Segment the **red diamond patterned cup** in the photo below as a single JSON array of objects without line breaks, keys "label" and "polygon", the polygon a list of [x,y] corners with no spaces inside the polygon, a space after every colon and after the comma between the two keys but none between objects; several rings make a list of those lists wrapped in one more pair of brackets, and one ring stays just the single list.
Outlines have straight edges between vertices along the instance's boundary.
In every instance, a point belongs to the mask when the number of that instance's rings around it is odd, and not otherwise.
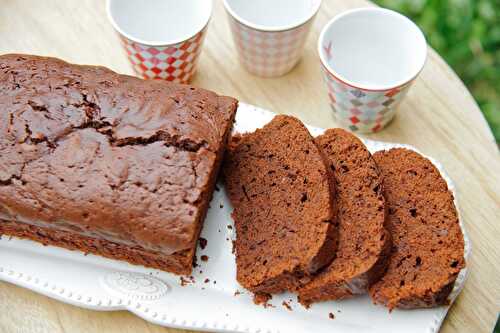
[{"label": "red diamond patterned cup", "polygon": [[204,29],[196,35],[188,40],[177,44],[165,46],[151,46],[135,42],[124,37],[120,36],[124,47],[130,61],[136,73],[145,79],[163,79],[178,83],[189,83],[195,71],[198,58],[201,51],[206,29]]},{"label": "red diamond patterned cup", "polygon": [[254,0],[250,1],[236,0],[224,0],[224,4],[228,14],[230,27],[241,64],[252,74],[264,77],[272,77],[284,75],[288,72],[297,64],[301,57],[304,44],[307,38],[312,23],[321,3],[321,0]]},{"label": "red diamond patterned cup", "polygon": [[424,66],[427,50],[425,38],[419,28],[407,18],[395,12],[379,8],[362,8],[345,12],[333,18],[324,28],[319,37],[318,50],[327,87],[329,101],[338,124],[354,132],[371,133],[381,130],[392,120],[397,111],[399,105],[406,95],[410,87]]},{"label": "red diamond patterned cup", "polygon": [[121,41],[135,72],[145,79],[162,79],[178,83],[189,83],[195,73],[197,63],[202,47],[212,9],[212,0],[207,0],[108,0],[107,4],[108,14],[111,23],[120,36]]}]

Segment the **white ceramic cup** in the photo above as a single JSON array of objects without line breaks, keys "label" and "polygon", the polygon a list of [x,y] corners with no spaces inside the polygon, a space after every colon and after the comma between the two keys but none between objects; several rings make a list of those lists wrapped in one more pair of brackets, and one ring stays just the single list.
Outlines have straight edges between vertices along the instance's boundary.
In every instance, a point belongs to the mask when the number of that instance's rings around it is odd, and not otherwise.
[{"label": "white ceramic cup", "polygon": [[391,121],[399,104],[407,92],[411,84],[421,71],[425,63],[427,52],[426,40],[420,29],[408,18],[394,11],[375,7],[350,10],[340,14],[327,23],[320,35],[318,43],[318,50],[328,89],[329,99],[337,121],[342,125],[354,131],[369,133],[378,131]]},{"label": "white ceramic cup", "polygon": [[280,76],[290,71],[299,61],[312,22],[321,4],[321,0],[224,0],[224,5],[228,14],[234,41],[236,46],[240,61],[249,72],[259,76],[267,77]]},{"label": "white ceramic cup", "polygon": [[119,33],[128,56],[137,74],[147,79],[163,79],[174,82],[185,83],[189,82],[195,72],[198,56],[201,51],[203,41],[212,10],[212,0],[107,0],[108,17],[115,30]]}]

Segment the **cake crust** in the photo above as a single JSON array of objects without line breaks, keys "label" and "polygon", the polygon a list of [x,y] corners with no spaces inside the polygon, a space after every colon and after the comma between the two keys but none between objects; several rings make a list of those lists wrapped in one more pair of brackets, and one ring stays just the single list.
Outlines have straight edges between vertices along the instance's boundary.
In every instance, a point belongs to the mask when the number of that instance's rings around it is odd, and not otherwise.
[{"label": "cake crust", "polygon": [[235,137],[229,149],[223,171],[227,192],[234,209],[232,216],[235,222],[237,238],[235,244],[236,251],[237,279],[240,284],[254,293],[277,293],[287,290],[295,290],[303,283],[307,282],[311,275],[330,262],[334,255],[337,244],[334,200],[334,192],[331,188],[325,163],[309,132],[298,119],[288,116],[276,116],[270,123],[255,132]]},{"label": "cake crust", "polygon": [[[237,101],[205,90],[166,82],[141,80],[133,77],[117,74],[103,67],[75,65],[53,58],[14,54],[0,56],[0,149],[0,218],[5,221],[28,224],[36,228],[71,232],[84,238],[95,239],[168,256],[178,253],[188,253],[191,260],[213,190],[218,170],[237,107]],[[24,237],[42,241],[36,236],[23,231]],[[11,227],[2,229],[3,233],[14,232]],[[187,274],[191,269],[190,263],[182,271]],[[94,249],[97,254],[105,249]]]},{"label": "cake crust", "polygon": [[387,226],[393,240],[387,272],[381,279],[370,288],[370,295],[375,303],[382,304],[390,308],[423,308],[447,304],[447,298],[461,269],[465,266],[464,253],[464,242],[453,197],[440,173],[430,161],[414,151],[400,148],[375,153],[374,158],[383,176],[385,195],[388,207],[388,221]]},{"label": "cake crust", "polygon": [[369,151],[359,139],[345,130],[336,128],[328,130],[322,135],[315,138],[315,142],[324,155],[331,171],[331,178],[335,185],[339,227],[339,244],[336,258],[309,283],[298,290],[299,301],[306,306],[314,302],[348,298],[358,294],[366,293],[370,285],[374,283],[384,272],[390,247],[390,237],[384,226],[386,213],[385,202],[382,192],[382,181],[378,168]]},{"label": "cake crust", "polygon": [[112,259],[126,261],[132,264],[158,269],[178,274],[185,275],[190,274],[195,248],[185,250],[176,252],[170,255],[164,255],[163,253],[146,250],[140,246],[130,246],[100,238],[81,235],[73,232],[50,228],[46,228],[28,224],[4,220],[0,220],[0,233],[3,237],[10,236],[32,240],[40,243],[44,245],[50,245],[83,252],[95,254]]}]

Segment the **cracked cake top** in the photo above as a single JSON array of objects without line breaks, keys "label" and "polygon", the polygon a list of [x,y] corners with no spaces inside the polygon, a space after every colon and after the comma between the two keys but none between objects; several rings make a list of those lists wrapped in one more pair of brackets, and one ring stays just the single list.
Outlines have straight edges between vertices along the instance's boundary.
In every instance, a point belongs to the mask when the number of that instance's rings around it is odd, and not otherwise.
[{"label": "cracked cake top", "polygon": [[146,81],[115,73],[102,67],[72,65],[57,59],[11,54],[0,57],[0,218],[70,230],[87,235],[94,235],[118,242],[171,253],[191,247],[195,240],[198,221],[202,218],[201,206],[208,197],[207,193],[225,136],[232,123],[237,101],[202,89],[156,81]]}]

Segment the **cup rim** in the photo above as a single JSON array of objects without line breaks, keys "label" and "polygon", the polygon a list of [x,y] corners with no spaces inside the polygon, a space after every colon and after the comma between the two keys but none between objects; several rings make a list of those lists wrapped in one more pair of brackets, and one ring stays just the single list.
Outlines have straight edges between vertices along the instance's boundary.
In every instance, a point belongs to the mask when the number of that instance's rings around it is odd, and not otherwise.
[{"label": "cup rim", "polygon": [[193,38],[206,28],[209,23],[213,13],[213,0],[204,0],[209,2],[209,13],[201,28],[196,30],[196,32],[189,36],[175,39],[167,41],[148,41],[137,38],[127,33],[118,25],[113,16],[111,8],[111,1],[115,0],[106,0],[106,10],[108,19],[115,30],[122,36],[132,41],[143,45],[159,47],[164,46],[168,46],[172,45],[179,44]]},{"label": "cup rim", "polygon": [[294,29],[303,25],[312,19],[316,15],[320,8],[323,0],[317,0],[317,3],[309,15],[308,15],[303,19],[297,22],[292,24],[273,27],[253,23],[249,21],[244,19],[233,10],[229,4],[229,0],[223,0],[223,3],[226,10],[231,16],[233,18],[239,23],[255,30],[266,32],[278,32],[290,30]]},{"label": "cup rim", "polygon": [[[362,8],[357,8],[345,11],[333,17],[323,28],[318,39],[317,49],[322,66],[333,76],[342,83],[354,88],[366,91],[386,91],[402,87],[414,80],[420,73],[422,71],[427,60],[427,42],[425,36],[420,28],[411,20],[407,17],[395,11],[378,7],[364,7]],[[322,50],[325,35],[332,25],[345,16],[367,11],[380,12],[402,18],[414,26],[425,44],[425,52],[422,60],[417,69],[406,78],[389,85],[365,85],[356,83],[346,78],[335,71],[329,64]]]}]

